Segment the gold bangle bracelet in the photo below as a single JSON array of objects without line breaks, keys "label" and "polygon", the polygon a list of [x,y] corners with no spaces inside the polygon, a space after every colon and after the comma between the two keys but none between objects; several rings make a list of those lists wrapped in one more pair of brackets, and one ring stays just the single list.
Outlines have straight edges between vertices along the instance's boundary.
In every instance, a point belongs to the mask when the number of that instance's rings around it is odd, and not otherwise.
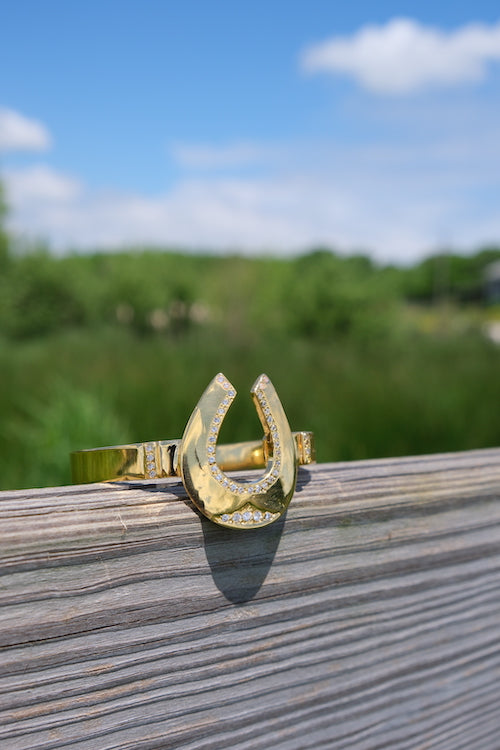
[{"label": "gold bangle bracelet", "polygon": [[[262,440],[222,445],[216,445],[221,424],[236,394],[235,389],[223,374],[219,373],[210,383],[190,417],[182,439],[152,441],[76,451],[71,454],[72,477],[73,483],[81,483],[120,480],[153,480],[166,477],[181,477],[187,492],[195,504],[208,518],[223,526],[246,529],[270,524],[284,513],[294,492],[298,466],[312,463],[316,460],[313,432],[291,432],[280,400],[268,377],[262,374],[250,390],[265,434]],[[264,468],[266,472],[256,480],[243,482],[228,476],[226,472]]]}]

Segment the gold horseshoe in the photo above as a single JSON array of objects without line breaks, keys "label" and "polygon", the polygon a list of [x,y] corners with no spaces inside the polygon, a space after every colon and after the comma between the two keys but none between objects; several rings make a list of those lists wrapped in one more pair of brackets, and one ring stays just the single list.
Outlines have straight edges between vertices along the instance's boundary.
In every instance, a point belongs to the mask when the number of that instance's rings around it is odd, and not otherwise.
[{"label": "gold horseshoe", "polygon": [[179,469],[185,488],[196,507],[211,520],[222,526],[245,529],[265,526],[277,520],[286,510],[295,490],[298,462],[296,442],[291,432],[283,407],[275,389],[266,374],[259,376],[252,387],[251,394],[264,431],[264,456],[267,465],[264,473],[258,479],[244,482],[235,480],[224,472],[218,462],[217,438],[223,421],[236,395],[236,390],[223,374],[219,373],[211,382],[201,397],[186,426],[179,450]]}]

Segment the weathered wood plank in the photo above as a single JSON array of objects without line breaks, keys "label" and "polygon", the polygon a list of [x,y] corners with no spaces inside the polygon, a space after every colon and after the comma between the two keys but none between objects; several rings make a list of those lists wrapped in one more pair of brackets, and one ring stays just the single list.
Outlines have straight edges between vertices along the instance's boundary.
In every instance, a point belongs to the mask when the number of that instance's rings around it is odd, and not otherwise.
[{"label": "weathered wood plank", "polygon": [[176,482],[136,485],[98,485],[0,493],[0,747],[9,750],[72,748],[83,750],[178,748],[193,750],[389,749],[497,750],[500,739],[500,449],[467,453],[314,466],[300,471],[299,489],[283,522],[249,533],[224,530],[199,517],[183,499],[183,490]]}]

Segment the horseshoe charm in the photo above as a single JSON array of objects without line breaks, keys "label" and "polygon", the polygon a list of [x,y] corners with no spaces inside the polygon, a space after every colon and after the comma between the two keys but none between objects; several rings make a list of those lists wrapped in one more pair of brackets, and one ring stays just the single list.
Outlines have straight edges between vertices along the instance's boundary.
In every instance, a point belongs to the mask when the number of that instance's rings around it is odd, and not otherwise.
[{"label": "horseshoe charm", "polygon": [[186,426],[179,450],[179,469],[185,488],[196,507],[212,521],[226,527],[246,529],[265,526],[277,520],[286,510],[295,490],[298,463],[297,444],[291,432],[282,404],[269,378],[261,374],[250,391],[264,431],[264,459],[266,463],[265,471],[258,479],[250,481],[238,481],[228,476],[224,470],[224,445],[218,450],[217,439],[221,425],[236,395],[235,389],[223,374],[219,373],[211,382],[201,397]]}]

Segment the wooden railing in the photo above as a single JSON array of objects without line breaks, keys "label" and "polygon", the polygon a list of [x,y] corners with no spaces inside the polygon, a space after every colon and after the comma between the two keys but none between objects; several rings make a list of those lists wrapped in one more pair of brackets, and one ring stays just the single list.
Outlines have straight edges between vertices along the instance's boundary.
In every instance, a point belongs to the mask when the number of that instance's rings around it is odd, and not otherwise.
[{"label": "wooden railing", "polygon": [[155,485],[105,484],[0,493],[0,746],[3,750],[73,748],[80,750],[179,748],[186,750],[394,749],[498,750],[500,746],[500,448],[467,453],[320,465],[300,470],[298,489],[284,521],[254,532],[227,531],[198,516],[185,499],[183,488],[173,480]]}]

